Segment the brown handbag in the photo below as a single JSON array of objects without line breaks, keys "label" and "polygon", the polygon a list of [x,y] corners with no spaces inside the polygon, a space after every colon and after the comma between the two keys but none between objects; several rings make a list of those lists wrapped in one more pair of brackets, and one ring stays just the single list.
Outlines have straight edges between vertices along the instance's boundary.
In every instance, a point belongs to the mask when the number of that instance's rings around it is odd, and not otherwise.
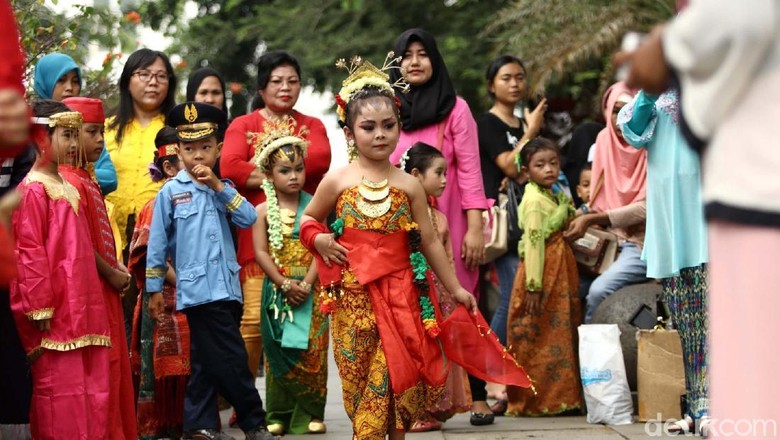
[{"label": "brown handbag", "polygon": [[612,264],[616,260],[618,253],[618,239],[615,234],[599,229],[589,227],[584,236],[572,243],[571,247],[574,253],[580,272],[593,276],[597,276],[605,272]]}]

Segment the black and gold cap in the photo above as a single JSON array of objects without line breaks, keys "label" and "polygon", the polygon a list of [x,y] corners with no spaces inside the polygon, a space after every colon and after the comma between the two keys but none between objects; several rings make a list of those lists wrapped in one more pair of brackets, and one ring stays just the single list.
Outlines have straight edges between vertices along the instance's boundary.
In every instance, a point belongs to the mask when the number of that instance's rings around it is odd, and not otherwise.
[{"label": "black and gold cap", "polygon": [[183,142],[192,142],[212,136],[216,136],[218,130],[225,127],[227,123],[227,115],[220,109],[212,105],[199,102],[187,102],[178,105],[169,112],[167,118],[167,124],[175,128],[178,139]]}]

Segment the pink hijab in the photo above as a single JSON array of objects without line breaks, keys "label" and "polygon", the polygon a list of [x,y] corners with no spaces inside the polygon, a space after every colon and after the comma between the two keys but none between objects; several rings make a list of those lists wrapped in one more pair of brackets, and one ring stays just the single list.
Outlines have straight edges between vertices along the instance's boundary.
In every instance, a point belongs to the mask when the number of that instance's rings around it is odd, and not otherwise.
[{"label": "pink hijab", "polygon": [[598,134],[595,145],[595,152],[592,167],[592,185],[594,191],[590,203],[592,209],[602,212],[625,206],[646,199],[647,152],[643,149],[637,149],[627,144],[616,132],[611,122],[612,112],[619,98],[625,94],[633,96],[634,92],[626,86],[624,82],[619,82],[614,84],[606,91],[602,101],[602,107],[607,126]]}]

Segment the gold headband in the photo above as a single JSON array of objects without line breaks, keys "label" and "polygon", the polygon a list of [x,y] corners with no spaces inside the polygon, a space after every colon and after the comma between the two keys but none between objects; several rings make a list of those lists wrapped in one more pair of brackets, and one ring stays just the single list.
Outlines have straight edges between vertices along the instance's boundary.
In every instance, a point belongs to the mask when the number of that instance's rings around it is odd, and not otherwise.
[{"label": "gold headband", "polygon": [[303,157],[305,157],[308,143],[304,138],[309,132],[306,126],[301,126],[296,134],[297,121],[290,116],[276,120],[267,120],[263,122],[263,132],[259,133],[247,132],[247,141],[255,147],[255,153],[251,161],[264,172],[270,171],[269,159],[272,154],[280,148],[286,145],[292,145],[300,147]]},{"label": "gold headband", "polygon": [[79,128],[81,128],[83,121],[83,115],[78,112],[68,111],[53,114],[47,118],[34,117],[31,121],[35,124],[46,125],[50,127]]}]

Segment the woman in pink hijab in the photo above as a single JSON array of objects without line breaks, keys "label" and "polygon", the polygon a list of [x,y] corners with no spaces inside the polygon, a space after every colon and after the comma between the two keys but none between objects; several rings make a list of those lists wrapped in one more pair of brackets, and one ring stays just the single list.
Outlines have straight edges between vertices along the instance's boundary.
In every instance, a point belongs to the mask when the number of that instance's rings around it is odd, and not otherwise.
[{"label": "woman in pink hijab", "polygon": [[568,239],[576,239],[583,236],[588,227],[599,225],[605,227],[619,237],[621,251],[616,261],[602,274],[593,281],[586,298],[587,304],[585,323],[589,323],[593,314],[603,300],[624,286],[644,282],[646,278],[646,263],[640,259],[644,236],[646,214],[645,205],[646,193],[645,189],[647,161],[646,151],[637,149],[627,144],[616,124],[618,111],[635,95],[623,82],[618,82],[607,90],[602,101],[602,107],[607,125],[597,136],[592,169],[590,211],[574,219],[564,235]]}]

